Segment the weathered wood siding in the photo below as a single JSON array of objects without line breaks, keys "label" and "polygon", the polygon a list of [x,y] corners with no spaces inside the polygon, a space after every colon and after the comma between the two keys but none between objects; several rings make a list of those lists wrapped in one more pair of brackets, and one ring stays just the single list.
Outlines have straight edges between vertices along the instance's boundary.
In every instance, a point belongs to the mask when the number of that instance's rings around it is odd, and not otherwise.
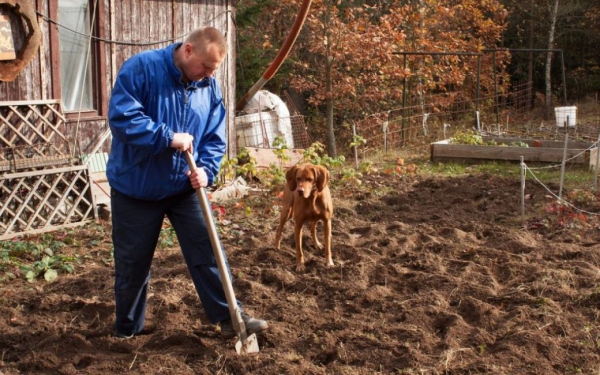
[{"label": "weathered wood siding", "polygon": [[[99,89],[103,91],[105,101],[98,106],[106,106],[115,78],[122,63],[134,54],[145,50],[165,47],[174,41],[180,41],[195,28],[202,26],[212,26],[218,28],[227,36],[229,43],[229,53],[221,68],[216,72],[216,78],[220,81],[228,111],[228,128],[230,153],[235,153],[234,113],[235,103],[235,27],[232,21],[234,9],[232,0],[98,0],[98,33],[102,38],[114,41],[113,43],[94,41],[94,47],[104,52],[103,60],[99,62],[104,83]],[[38,20],[42,33],[42,44],[37,57],[19,75],[13,82],[0,82],[0,101],[13,101],[55,99],[56,84],[60,84],[60,68],[57,61],[53,60],[53,50],[60,47],[52,43],[51,32],[53,28],[61,32],[61,28],[56,26],[39,15]],[[83,153],[94,147],[94,142],[107,127],[105,115],[100,108],[100,115],[89,119],[72,115],[69,124],[77,129],[76,133]],[[50,15],[54,3],[49,0],[36,0],[36,9],[41,14]],[[0,6],[0,14],[7,9]]]}]

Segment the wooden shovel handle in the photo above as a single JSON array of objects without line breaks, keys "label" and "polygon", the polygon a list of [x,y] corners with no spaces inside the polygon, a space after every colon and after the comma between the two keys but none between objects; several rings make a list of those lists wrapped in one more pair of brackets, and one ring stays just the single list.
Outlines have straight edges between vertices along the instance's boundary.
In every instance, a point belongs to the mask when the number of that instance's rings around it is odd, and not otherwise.
[{"label": "wooden shovel handle", "polygon": [[[223,285],[233,326],[240,337],[244,345],[247,339],[247,334],[245,324],[242,319],[240,310],[237,304],[230,277],[227,270],[222,248],[219,239],[209,203],[204,188],[201,187],[196,190],[207,227],[210,240]],[[192,155],[189,151],[185,151],[186,157],[190,171],[194,173],[197,168]]]}]

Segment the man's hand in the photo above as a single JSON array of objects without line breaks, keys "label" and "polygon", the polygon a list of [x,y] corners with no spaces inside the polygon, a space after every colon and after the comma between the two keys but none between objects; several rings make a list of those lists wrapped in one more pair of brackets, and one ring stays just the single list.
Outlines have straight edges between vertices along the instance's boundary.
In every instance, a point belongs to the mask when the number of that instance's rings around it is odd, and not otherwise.
[{"label": "man's hand", "polygon": [[174,133],[173,140],[169,146],[183,152],[188,151],[193,152],[192,144],[193,142],[193,136],[187,133]]},{"label": "man's hand", "polygon": [[201,187],[206,187],[208,184],[208,179],[207,175],[205,171],[202,167],[198,167],[194,173],[190,171],[186,172],[194,189],[198,189]]}]

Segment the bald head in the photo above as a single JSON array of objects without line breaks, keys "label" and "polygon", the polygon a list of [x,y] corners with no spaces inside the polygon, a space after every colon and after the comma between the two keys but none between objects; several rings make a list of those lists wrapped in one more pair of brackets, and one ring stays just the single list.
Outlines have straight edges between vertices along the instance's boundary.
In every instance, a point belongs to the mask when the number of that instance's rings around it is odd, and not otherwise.
[{"label": "bald head", "polygon": [[213,76],[214,73],[224,60],[228,50],[228,46],[224,36],[220,31],[212,27],[204,27],[195,30],[188,36],[181,46],[176,49],[174,57],[176,66],[181,70],[183,82],[198,81]]},{"label": "bald head", "polygon": [[214,46],[218,52],[223,55],[227,54],[228,47],[227,42],[223,34],[217,29],[213,27],[203,27],[195,30],[189,34],[184,42],[193,45],[196,50],[200,53],[207,52],[210,48]]}]

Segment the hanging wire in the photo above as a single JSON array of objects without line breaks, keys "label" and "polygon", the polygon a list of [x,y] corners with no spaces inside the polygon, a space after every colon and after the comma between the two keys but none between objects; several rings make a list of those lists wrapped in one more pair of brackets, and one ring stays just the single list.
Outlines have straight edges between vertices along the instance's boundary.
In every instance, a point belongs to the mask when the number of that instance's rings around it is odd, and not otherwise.
[{"label": "hanging wire", "polygon": [[[571,160],[573,160],[589,151],[593,148],[597,146],[598,142],[599,141],[596,141],[586,149],[568,159],[565,160],[565,163]],[[548,169],[553,168],[562,167],[562,162],[561,164],[539,167],[529,168],[527,169],[536,170]]]},{"label": "hanging wire", "polygon": [[[125,45],[132,46],[147,46],[154,45],[171,42],[182,39],[191,33],[192,31],[178,36],[173,38],[166,39],[157,41],[141,42],[134,42],[114,40],[98,37],[81,33],[75,30],[63,25],[56,21],[50,18],[46,15],[38,11],[35,11],[38,15],[48,22],[56,25],[75,34],[98,41],[100,41],[111,44]],[[235,26],[235,19],[233,18],[233,14],[231,10],[227,9],[227,10],[221,12],[207,22],[206,21],[205,25],[211,23],[216,19],[226,13],[229,13]]]},{"label": "hanging wire", "polygon": [[561,198],[549,189],[544,183],[540,181],[530,168],[525,164],[524,164],[526,169],[531,175],[542,187],[548,191],[548,193],[561,202],[577,211],[587,214],[596,216],[600,216],[600,213],[596,213],[584,210],[579,208],[575,206],[571,203],[562,198]]}]

